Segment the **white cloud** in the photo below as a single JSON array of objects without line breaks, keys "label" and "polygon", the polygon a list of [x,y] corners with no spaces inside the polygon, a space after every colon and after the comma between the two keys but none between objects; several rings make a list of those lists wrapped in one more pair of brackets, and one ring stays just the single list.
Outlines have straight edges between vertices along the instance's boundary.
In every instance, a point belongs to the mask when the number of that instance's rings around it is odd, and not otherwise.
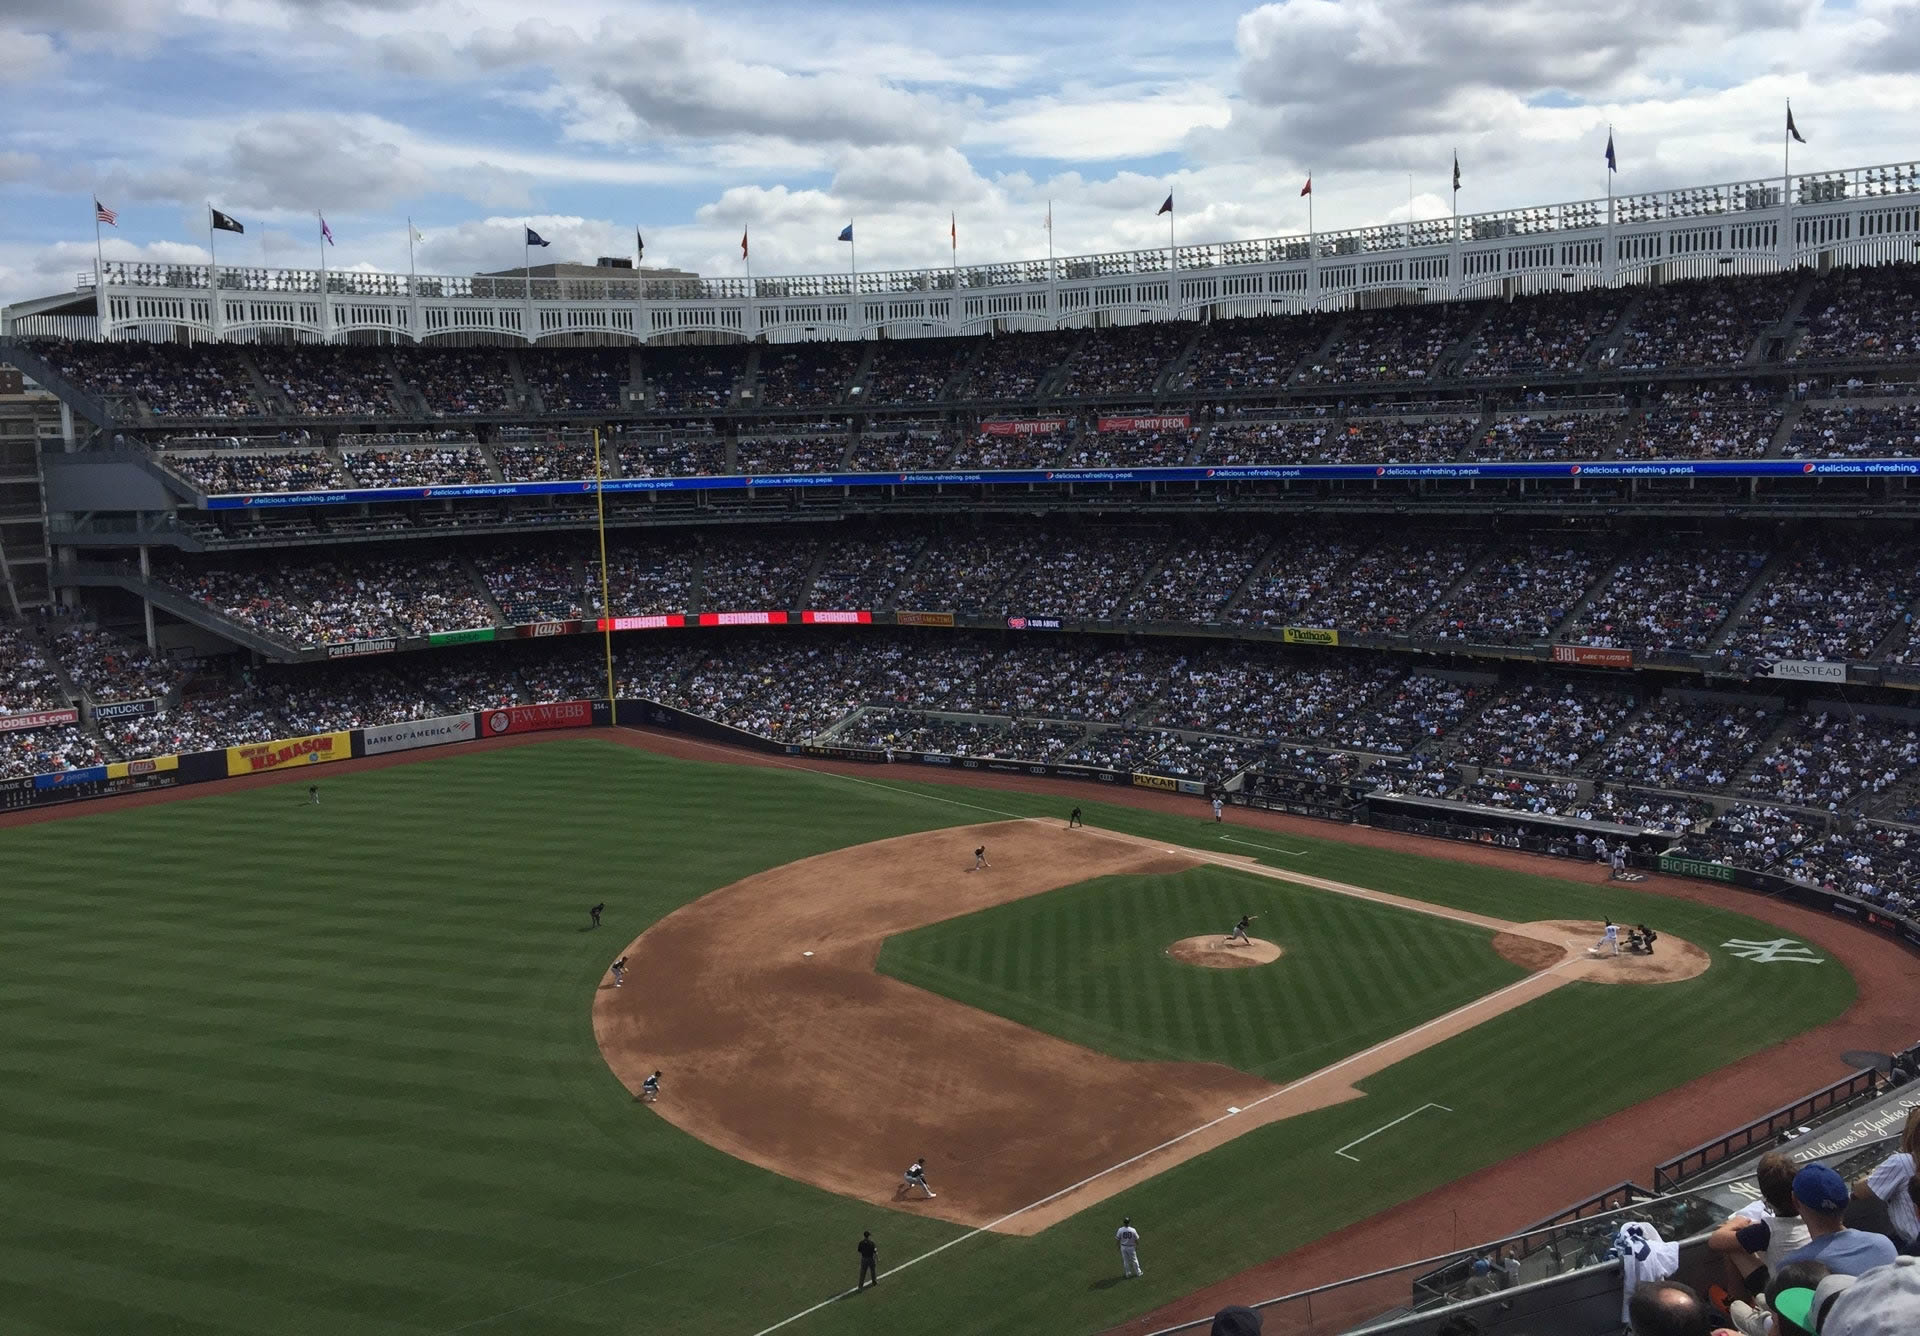
[{"label": "white cloud", "polygon": [[1064,94],[1023,100],[969,127],[967,143],[989,145],[1019,156],[1064,161],[1101,161],[1152,156],[1179,148],[1190,132],[1200,128],[1223,129],[1231,118],[1231,102],[1222,91],[1204,83],[1189,83],[1175,88],[1072,90]]},{"label": "white cloud", "polygon": [[64,61],[51,38],[43,33],[0,27],[0,81],[22,84],[36,82],[50,77],[59,72]]}]

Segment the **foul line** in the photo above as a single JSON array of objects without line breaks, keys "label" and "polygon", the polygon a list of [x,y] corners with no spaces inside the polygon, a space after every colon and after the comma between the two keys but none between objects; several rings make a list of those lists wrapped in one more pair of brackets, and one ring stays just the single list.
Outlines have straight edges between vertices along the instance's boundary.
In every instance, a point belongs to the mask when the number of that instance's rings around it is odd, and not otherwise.
[{"label": "foul line", "polygon": [[1309,851],[1301,851],[1287,850],[1225,835],[1220,837],[1223,841],[1260,849],[1270,852],[1292,857],[1306,856]]},{"label": "foul line", "polygon": [[[1477,999],[1269,1092],[1230,1113],[1224,1114],[983,1225],[972,1229],[884,1273],[891,1276],[1039,1208],[1151,1156],[1205,1132],[1226,1121],[1359,1062],[1388,1047],[1446,1023],[1455,1017],[1517,990],[1536,984],[1540,979],[1578,961],[1569,959]],[[847,1289],[756,1332],[753,1336],[766,1336],[858,1292]]]},{"label": "foul line", "polygon": [[1430,1102],[1376,1129],[1338,1149],[1334,1153],[1358,1164],[1358,1158],[1347,1154],[1348,1150],[1411,1118],[1428,1109],[1439,1109],[1449,1112],[1453,1111],[1450,1107]]}]

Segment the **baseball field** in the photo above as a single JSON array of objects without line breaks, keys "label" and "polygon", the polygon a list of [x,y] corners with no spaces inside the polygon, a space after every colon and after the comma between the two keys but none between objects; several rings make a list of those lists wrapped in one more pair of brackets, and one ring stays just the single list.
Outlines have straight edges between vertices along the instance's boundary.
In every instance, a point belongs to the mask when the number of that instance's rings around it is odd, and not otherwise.
[{"label": "baseball field", "polygon": [[[0,829],[0,1305],[8,1332],[558,1333],[809,1332],[1096,1332],[1836,1019],[1856,998],[1853,976],[1829,951],[1728,948],[1782,938],[1731,894],[1686,899],[1598,883],[1212,820],[1201,805],[1125,806],[1086,786],[1042,793],[924,783],[902,769],[853,776],[665,755],[605,738],[570,738],[371,768],[319,767],[280,782]],[[1664,973],[1585,954],[1590,928],[1604,918],[1660,925]],[[1123,1211],[1142,1228],[1145,1277],[1121,1283],[1111,1236]],[[1241,914],[1278,957],[1250,965],[1218,945]],[[862,1229],[880,1241],[882,1285],[848,1299]],[[923,1154],[938,1198],[896,1200],[901,1168]],[[658,1104],[634,1097],[651,1069],[665,1072]],[[1078,801],[1089,829],[1064,827]]]}]

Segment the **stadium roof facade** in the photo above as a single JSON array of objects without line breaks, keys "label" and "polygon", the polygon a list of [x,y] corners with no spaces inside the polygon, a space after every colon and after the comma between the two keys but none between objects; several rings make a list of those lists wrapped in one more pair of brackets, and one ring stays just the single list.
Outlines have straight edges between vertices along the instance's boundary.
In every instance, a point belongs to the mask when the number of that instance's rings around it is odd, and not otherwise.
[{"label": "stadium roof facade", "polygon": [[109,261],[75,285],[93,294],[93,318],[38,314],[33,301],[8,308],[5,332],[25,336],[342,340],[372,336],[414,341],[469,337],[537,341],[585,336],[642,341],[696,336],[781,341],[919,336],[1326,310],[1650,282],[1731,272],[1768,272],[1809,264],[1870,264],[1914,259],[1920,238],[1920,161],[1617,196],[1314,234],[964,266],[770,277],[694,278],[582,266],[583,276],[456,276],[219,265]]}]

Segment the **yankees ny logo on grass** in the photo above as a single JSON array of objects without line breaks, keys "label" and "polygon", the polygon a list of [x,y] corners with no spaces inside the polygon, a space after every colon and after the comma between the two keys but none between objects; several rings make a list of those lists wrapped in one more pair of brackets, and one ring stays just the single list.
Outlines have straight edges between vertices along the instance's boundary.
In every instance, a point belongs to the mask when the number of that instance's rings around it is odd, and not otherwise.
[{"label": "yankees ny logo on grass", "polygon": [[1722,943],[1722,947],[1738,957],[1760,963],[1824,963],[1824,958],[1816,956],[1806,944],[1792,939],[1781,938],[1769,941],[1754,941],[1735,939]]}]

